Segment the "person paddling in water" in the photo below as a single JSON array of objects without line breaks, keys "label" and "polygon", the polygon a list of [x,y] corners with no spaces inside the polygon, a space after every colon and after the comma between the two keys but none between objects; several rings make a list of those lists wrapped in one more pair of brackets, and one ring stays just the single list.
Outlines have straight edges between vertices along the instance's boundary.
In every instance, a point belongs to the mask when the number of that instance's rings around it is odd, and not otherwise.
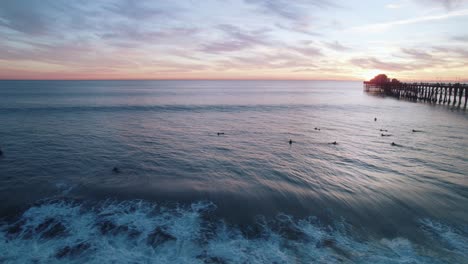
[{"label": "person paddling in water", "polygon": [[339,144],[335,141],[328,144],[336,145]]},{"label": "person paddling in water", "polygon": [[292,145],[293,142],[291,138],[289,141],[289,145]]}]

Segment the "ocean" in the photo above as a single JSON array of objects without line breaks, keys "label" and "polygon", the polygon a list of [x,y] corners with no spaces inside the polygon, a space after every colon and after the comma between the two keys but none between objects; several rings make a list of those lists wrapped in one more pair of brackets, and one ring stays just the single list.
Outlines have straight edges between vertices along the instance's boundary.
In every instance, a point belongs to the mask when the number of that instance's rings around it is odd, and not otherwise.
[{"label": "ocean", "polygon": [[418,103],[365,94],[361,82],[315,81],[0,81],[0,188],[0,263],[468,263],[468,111],[449,106]]}]

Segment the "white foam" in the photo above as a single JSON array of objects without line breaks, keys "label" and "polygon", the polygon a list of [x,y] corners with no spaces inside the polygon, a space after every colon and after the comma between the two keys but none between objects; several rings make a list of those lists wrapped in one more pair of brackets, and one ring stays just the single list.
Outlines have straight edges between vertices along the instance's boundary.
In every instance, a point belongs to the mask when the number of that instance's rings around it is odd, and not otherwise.
[{"label": "white foam", "polygon": [[[466,259],[467,239],[463,234],[454,229],[429,220],[422,221],[424,228],[432,233],[441,244],[443,254],[415,244],[404,238],[367,240],[360,240],[347,231],[348,227],[340,221],[333,227],[320,225],[313,219],[296,220],[286,215],[279,215],[276,219],[259,221],[257,227],[258,233],[248,235],[237,227],[229,226],[222,221],[207,224],[203,214],[210,214],[216,208],[212,203],[200,202],[185,207],[167,208],[142,201],[131,201],[119,202],[107,201],[93,207],[63,200],[50,202],[31,207],[23,213],[17,223],[3,224],[0,229],[0,262],[11,263],[56,263],[60,262],[95,263],[260,263],[431,263],[455,262]],[[149,240],[154,235],[160,240],[154,243]],[[15,225],[20,227],[15,233],[11,230]]]},{"label": "white foam", "polygon": [[447,225],[427,219],[423,219],[421,222],[425,231],[429,233],[429,235],[437,244],[442,246],[443,250],[451,252],[464,257],[464,258],[468,259],[468,237],[462,233],[463,232]]}]

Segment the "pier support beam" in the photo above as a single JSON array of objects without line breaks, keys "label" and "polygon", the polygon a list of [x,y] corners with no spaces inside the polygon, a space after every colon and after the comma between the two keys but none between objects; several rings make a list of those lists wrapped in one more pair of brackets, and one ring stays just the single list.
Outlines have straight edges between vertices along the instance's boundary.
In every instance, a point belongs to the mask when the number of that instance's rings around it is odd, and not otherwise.
[{"label": "pier support beam", "polygon": [[454,88],[454,96],[453,105],[455,106],[457,98],[458,87],[456,85]]},{"label": "pier support beam", "polygon": [[444,87],[444,98],[443,103],[445,104],[447,101],[447,89],[448,88]]},{"label": "pier support beam", "polygon": [[439,100],[438,99],[439,104],[442,103],[443,99],[443,88],[438,88],[440,89],[440,93]]},{"label": "pier support beam", "polygon": [[[459,89],[459,97],[458,106],[460,107],[462,101],[462,97],[463,89],[461,86]],[[458,85],[460,85],[459,83]]]},{"label": "pier support beam", "polygon": [[466,104],[468,100],[468,88],[466,85],[465,87],[465,107],[464,107],[466,110]]},{"label": "pier support beam", "polygon": [[451,101],[452,87],[447,88],[449,89],[448,98],[448,103],[450,106]]}]

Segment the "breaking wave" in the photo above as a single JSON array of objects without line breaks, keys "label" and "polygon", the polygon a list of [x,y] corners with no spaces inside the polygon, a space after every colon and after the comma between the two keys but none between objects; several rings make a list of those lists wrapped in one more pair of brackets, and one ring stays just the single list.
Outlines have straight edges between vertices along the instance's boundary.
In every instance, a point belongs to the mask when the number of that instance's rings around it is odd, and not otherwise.
[{"label": "breaking wave", "polygon": [[421,231],[427,235],[428,245],[418,244],[402,237],[389,239],[362,237],[344,220],[337,221],[332,225],[321,224],[317,218],[298,219],[282,214],[273,219],[259,217],[254,225],[243,227],[229,224],[215,216],[216,205],[210,202],[199,202],[188,205],[163,206],[141,200],[123,201],[109,200],[95,204],[65,199],[56,199],[42,202],[32,206],[15,219],[4,221],[0,226],[0,263],[53,263],[58,262],[85,263],[448,263],[461,263],[468,258],[468,242],[467,229],[457,229],[426,219],[421,220]]}]

